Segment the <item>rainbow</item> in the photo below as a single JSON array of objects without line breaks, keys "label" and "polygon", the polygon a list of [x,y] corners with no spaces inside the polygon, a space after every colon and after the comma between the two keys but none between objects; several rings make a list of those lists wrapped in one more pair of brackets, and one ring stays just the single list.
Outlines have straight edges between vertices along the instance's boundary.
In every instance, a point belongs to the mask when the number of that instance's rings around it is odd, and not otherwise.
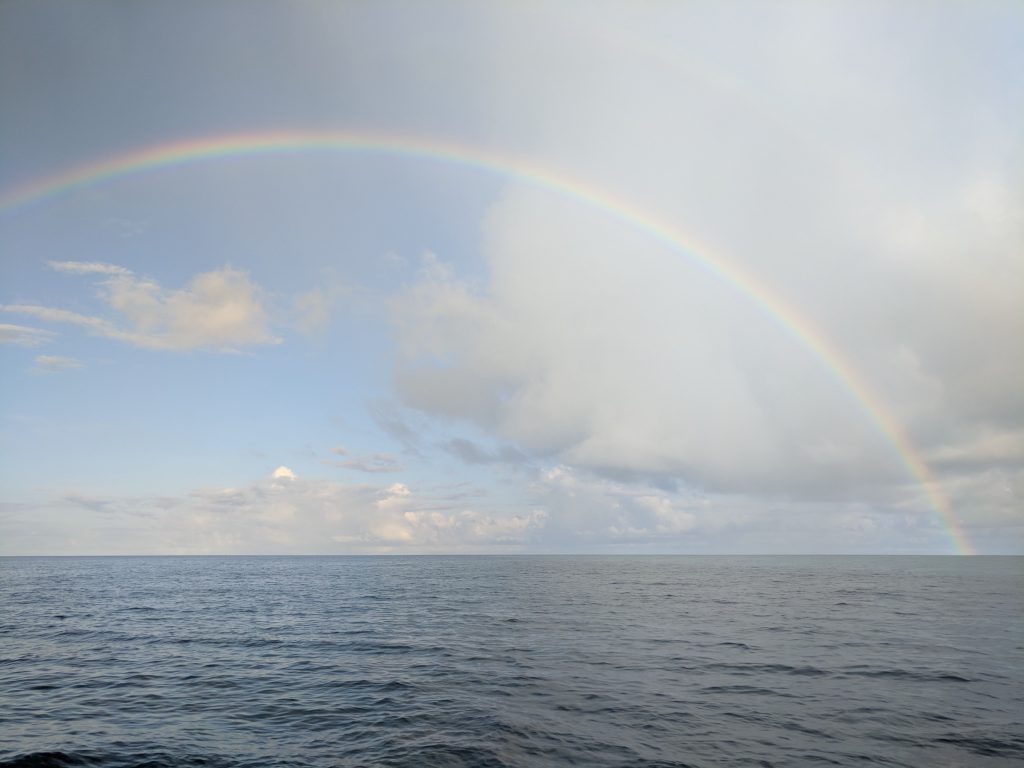
[{"label": "rainbow", "polygon": [[602,189],[522,158],[436,139],[375,132],[327,132],[286,130],[270,132],[233,134],[178,141],[138,149],[23,183],[0,195],[0,214],[7,214],[18,208],[95,184],[146,171],[216,159],[315,152],[366,153],[438,161],[490,172],[550,190],[635,228],[688,259],[693,264],[727,284],[756,305],[802,347],[814,356],[840,387],[847,392],[896,451],[905,467],[921,486],[947,532],[956,554],[976,554],[952,509],[940,484],[885,404],[829,340],[792,306],[755,281],[737,266],[701,247],[694,239],[642,211],[629,201]]}]

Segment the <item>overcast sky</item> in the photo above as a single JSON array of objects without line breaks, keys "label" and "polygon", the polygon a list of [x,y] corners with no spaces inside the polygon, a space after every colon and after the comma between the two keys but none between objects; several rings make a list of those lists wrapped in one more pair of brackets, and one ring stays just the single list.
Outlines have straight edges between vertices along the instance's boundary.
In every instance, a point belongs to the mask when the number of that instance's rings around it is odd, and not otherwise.
[{"label": "overcast sky", "polygon": [[[0,210],[0,554],[493,552],[870,553],[1024,553],[1024,7],[1018,2],[241,3],[9,0],[0,5],[0,196],[91,163],[175,142],[269,132],[360,132],[534,169],[590,195],[585,200],[554,184],[427,153],[305,150],[213,157],[101,179]],[[743,274],[747,290],[707,266]],[[651,221],[679,242],[652,236]]]}]

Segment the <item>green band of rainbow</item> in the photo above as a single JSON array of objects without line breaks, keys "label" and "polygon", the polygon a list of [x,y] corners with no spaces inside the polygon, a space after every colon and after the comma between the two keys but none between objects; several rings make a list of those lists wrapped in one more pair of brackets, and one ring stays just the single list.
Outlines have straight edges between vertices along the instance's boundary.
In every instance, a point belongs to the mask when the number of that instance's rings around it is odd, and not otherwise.
[{"label": "green band of rainbow", "polygon": [[920,483],[958,554],[974,554],[974,550],[943,493],[942,487],[881,399],[874,392],[832,343],[793,307],[753,280],[745,271],[699,246],[692,238],[636,208],[632,203],[601,189],[523,159],[436,139],[378,133],[287,131],[235,134],[172,142],[131,151],[18,185],[0,196],[0,214],[52,196],[138,172],[210,159],[301,152],[377,153],[423,159],[433,159],[484,170],[546,188],[599,211],[640,230],[743,294],[816,358],[834,379],[858,404],[894,449],[913,477]]}]

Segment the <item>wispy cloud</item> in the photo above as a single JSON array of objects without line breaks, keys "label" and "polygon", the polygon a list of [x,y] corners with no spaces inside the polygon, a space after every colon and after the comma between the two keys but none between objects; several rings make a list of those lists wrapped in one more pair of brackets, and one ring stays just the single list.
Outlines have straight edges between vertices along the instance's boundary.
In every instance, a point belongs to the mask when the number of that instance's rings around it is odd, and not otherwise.
[{"label": "wispy cloud", "polygon": [[57,334],[53,331],[20,325],[0,323],[0,344],[12,344],[27,347],[35,347],[40,346],[53,340]]},{"label": "wispy cloud", "polygon": [[70,324],[85,328],[96,335],[127,341],[133,335],[128,332],[119,330],[109,322],[101,318],[84,315],[72,311],[30,304],[14,304],[12,305],[0,305],[0,311],[31,316],[46,322]]},{"label": "wispy cloud", "polygon": [[51,355],[40,355],[35,358],[35,365],[32,371],[44,373],[54,373],[83,368],[84,364],[75,358]]},{"label": "wispy cloud", "polygon": [[474,442],[463,438],[453,438],[439,445],[443,450],[468,464],[487,464],[502,463],[515,465],[524,463],[529,458],[514,446],[504,445],[493,451],[488,451]]},{"label": "wispy cloud", "polygon": [[272,333],[260,289],[245,272],[228,267],[196,275],[185,288],[174,290],[165,289],[154,280],[135,278],[129,270],[112,265],[87,262],[51,262],[58,270],[76,274],[99,274],[111,277],[101,283],[99,298],[117,317],[117,322],[105,318],[37,304],[18,304],[0,305],[2,311],[31,316],[46,322],[70,324],[86,329],[90,334],[150,349],[183,351],[197,349],[232,351],[243,347],[279,343],[280,339]]},{"label": "wispy cloud", "polygon": [[329,460],[323,463],[334,467],[354,470],[367,473],[390,473],[402,471],[404,467],[395,455],[385,453],[377,453],[366,456],[357,456],[343,461],[335,460]]},{"label": "wispy cloud", "polygon": [[368,411],[371,418],[374,422],[384,433],[404,446],[405,450],[411,453],[418,453],[419,449],[420,437],[418,431],[410,425],[401,407],[392,401],[381,399],[368,403]]},{"label": "wispy cloud", "polygon": [[125,276],[133,274],[130,270],[122,266],[107,263],[78,261],[51,261],[46,264],[52,269],[59,272],[74,274],[95,274],[115,276]]}]

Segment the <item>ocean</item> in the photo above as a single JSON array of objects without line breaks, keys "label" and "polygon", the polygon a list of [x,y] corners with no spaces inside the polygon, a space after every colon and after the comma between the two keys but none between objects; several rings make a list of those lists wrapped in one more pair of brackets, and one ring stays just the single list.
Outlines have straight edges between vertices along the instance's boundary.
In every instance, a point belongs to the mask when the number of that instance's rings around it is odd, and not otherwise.
[{"label": "ocean", "polygon": [[1020,766],[1024,757],[1024,557],[829,557],[551,556],[383,557],[252,557],[0,558],[0,766],[218,767],[335,766],[826,766]]}]

